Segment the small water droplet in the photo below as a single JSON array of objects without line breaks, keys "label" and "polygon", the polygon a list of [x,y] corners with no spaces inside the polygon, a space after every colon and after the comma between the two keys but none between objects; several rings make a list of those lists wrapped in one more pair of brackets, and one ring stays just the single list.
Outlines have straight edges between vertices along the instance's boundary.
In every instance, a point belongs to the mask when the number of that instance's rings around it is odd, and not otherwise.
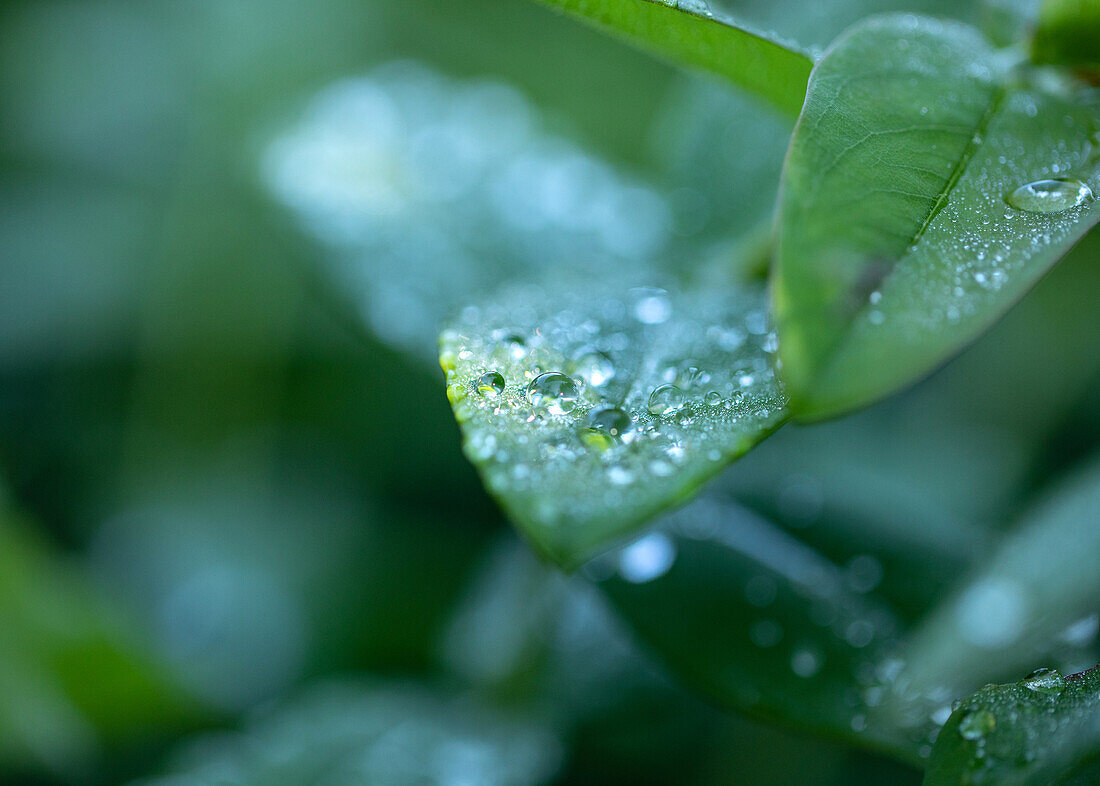
[{"label": "small water droplet", "polygon": [[505,381],[503,376],[499,372],[493,371],[487,371],[478,378],[476,385],[477,391],[483,396],[489,398],[497,398],[505,391]]},{"label": "small water droplet", "polygon": [[1018,209],[1033,213],[1050,214],[1063,212],[1093,199],[1093,193],[1087,184],[1075,179],[1050,179],[1031,182],[1018,188],[1007,197],[1009,204]]},{"label": "small water droplet", "polygon": [[705,403],[710,406],[717,406],[721,404],[722,400],[721,394],[712,390],[707,393],[704,398]]},{"label": "small water droplet", "polygon": [[1065,685],[1063,677],[1056,669],[1046,668],[1040,668],[1027,675],[1021,683],[1026,688],[1035,692],[1051,695],[1056,695],[1061,693]]},{"label": "small water droplet", "polygon": [[994,729],[996,725],[996,718],[991,712],[985,709],[976,709],[968,712],[959,720],[958,733],[966,740],[979,740]]},{"label": "small water droplet", "polygon": [[526,392],[526,398],[532,406],[544,409],[549,413],[555,415],[562,415],[570,412],[576,407],[579,394],[576,383],[569,377],[557,371],[550,371],[539,375],[529,383]]},{"label": "small water droplet", "polygon": [[656,388],[649,397],[647,407],[651,414],[664,416],[674,414],[682,409],[684,405],[684,394],[677,386],[669,384],[665,384]]},{"label": "small water droplet", "polygon": [[494,340],[505,346],[509,354],[515,359],[521,359],[526,356],[527,352],[526,342],[523,336],[515,332],[503,330],[497,330],[493,336]]}]

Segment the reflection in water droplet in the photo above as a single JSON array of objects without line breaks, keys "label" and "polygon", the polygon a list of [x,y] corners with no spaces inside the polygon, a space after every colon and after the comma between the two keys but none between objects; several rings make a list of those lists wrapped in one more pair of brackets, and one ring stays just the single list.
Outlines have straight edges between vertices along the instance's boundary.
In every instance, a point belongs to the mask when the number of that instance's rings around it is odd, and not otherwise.
[{"label": "reflection in water droplet", "polygon": [[596,350],[583,350],[574,361],[574,372],[592,386],[600,387],[606,384],[615,376],[615,368],[610,358],[605,354]]},{"label": "reflection in water droplet", "polygon": [[1009,195],[1007,200],[1013,207],[1032,213],[1050,214],[1063,212],[1093,199],[1093,193],[1087,184],[1075,179],[1049,179],[1032,182],[1018,188]]},{"label": "reflection in water droplet", "polygon": [[966,740],[978,740],[993,730],[996,725],[996,718],[990,711],[982,709],[968,711],[960,720],[957,732]]},{"label": "reflection in water droplet", "polygon": [[1063,677],[1056,669],[1046,668],[1040,668],[1027,675],[1021,683],[1026,688],[1035,692],[1052,695],[1056,695],[1061,693],[1065,685]]},{"label": "reflection in water droplet", "polygon": [[649,398],[647,407],[650,413],[656,415],[672,415],[684,407],[684,394],[677,386],[669,384],[658,386],[652,393]]},{"label": "reflection in water droplet", "polygon": [[505,386],[505,381],[503,377],[499,372],[494,371],[490,371],[483,374],[478,380],[476,386],[477,391],[483,396],[490,398],[497,398],[504,392]]},{"label": "reflection in water droplet", "polygon": [[579,393],[575,382],[569,377],[559,372],[553,371],[542,373],[529,383],[526,393],[527,399],[532,406],[545,409],[549,414],[562,415],[572,411],[576,406]]},{"label": "reflection in water droplet", "polygon": [[580,440],[587,446],[595,449],[601,451],[609,449],[616,444],[616,439],[606,432],[593,428],[586,428],[579,431]]}]

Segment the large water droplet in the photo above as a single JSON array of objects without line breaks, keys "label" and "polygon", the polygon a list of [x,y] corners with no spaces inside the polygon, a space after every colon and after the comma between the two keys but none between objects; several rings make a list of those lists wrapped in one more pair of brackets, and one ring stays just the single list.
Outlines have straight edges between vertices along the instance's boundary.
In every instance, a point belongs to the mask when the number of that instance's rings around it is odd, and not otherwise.
[{"label": "large water droplet", "polygon": [[588,421],[590,428],[604,432],[614,437],[620,437],[630,431],[633,425],[631,418],[625,411],[613,406],[599,406],[594,408],[589,412]]},{"label": "large water droplet", "polygon": [[549,413],[555,415],[562,415],[570,412],[576,407],[579,394],[577,386],[573,379],[557,371],[542,373],[529,383],[526,392],[527,401],[534,407],[544,409]]},{"label": "large water droplet", "polygon": [[684,394],[677,386],[669,384],[665,384],[656,388],[649,397],[647,407],[650,413],[656,415],[671,415],[681,410],[684,405]]},{"label": "large water droplet", "polygon": [[978,740],[993,730],[996,725],[996,718],[991,712],[985,709],[976,709],[968,712],[961,718],[958,728],[958,732],[965,740]]},{"label": "large water droplet", "polygon": [[499,372],[493,371],[487,371],[478,378],[476,385],[477,391],[483,396],[490,398],[497,398],[505,391],[505,381],[503,376]]},{"label": "large water droplet", "polygon": [[1027,675],[1021,683],[1025,687],[1032,691],[1045,694],[1056,695],[1061,693],[1065,685],[1063,677],[1056,669],[1046,668],[1040,668]]},{"label": "large water droplet", "polygon": [[1050,179],[1031,182],[1018,188],[1007,197],[1008,204],[1021,210],[1033,213],[1050,214],[1063,212],[1093,199],[1093,193],[1087,184],[1075,179]]}]

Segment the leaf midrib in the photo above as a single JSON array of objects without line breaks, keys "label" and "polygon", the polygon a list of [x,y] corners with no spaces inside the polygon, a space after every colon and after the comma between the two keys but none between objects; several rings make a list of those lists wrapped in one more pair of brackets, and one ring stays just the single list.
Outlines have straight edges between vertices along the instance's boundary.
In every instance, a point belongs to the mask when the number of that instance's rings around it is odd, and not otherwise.
[{"label": "leaf midrib", "polygon": [[[984,142],[984,138],[993,119],[1010,91],[1004,84],[998,84],[994,91],[985,112],[975,125],[963,151],[928,212],[906,245],[904,252],[897,257],[879,283],[878,288],[883,289],[898,268],[913,254],[924,235],[947,203],[951,194],[964,174],[977,151]],[[871,303],[863,303],[850,316],[831,347],[823,356],[815,371],[815,376],[819,378],[826,377],[834,370],[841,349],[850,334],[850,328],[871,309]]]}]

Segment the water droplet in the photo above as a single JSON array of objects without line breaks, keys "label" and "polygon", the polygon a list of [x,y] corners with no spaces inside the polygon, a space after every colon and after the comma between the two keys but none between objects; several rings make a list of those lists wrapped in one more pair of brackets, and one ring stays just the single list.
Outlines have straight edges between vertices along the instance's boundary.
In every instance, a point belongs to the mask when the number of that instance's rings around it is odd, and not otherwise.
[{"label": "water droplet", "polygon": [[597,350],[582,350],[574,362],[575,373],[591,385],[595,387],[601,387],[609,382],[615,375],[615,368],[610,358],[605,354]]},{"label": "water droplet", "polygon": [[722,398],[720,393],[712,390],[707,393],[704,398],[705,403],[710,406],[719,406],[722,402]]},{"label": "water droplet", "polygon": [[526,342],[523,336],[515,332],[501,330],[497,330],[493,335],[494,340],[504,345],[511,356],[515,359],[521,359],[526,356],[527,352]]},{"label": "water droplet", "polygon": [[1013,207],[1032,213],[1050,214],[1063,212],[1093,199],[1093,194],[1088,185],[1076,179],[1051,179],[1032,182],[1018,188],[1009,195],[1007,200]]},{"label": "water droplet", "polygon": [[626,581],[633,583],[644,583],[659,578],[669,571],[676,559],[676,546],[665,534],[653,533],[622,549],[619,556],[619,572]]},{"label": "water droplet", "polygon": [[671,315],[672,309],[668,294],[664,290],[655,288],[641,288],[633,292],[637,297],[633,309],[635,318],[641,323],[653,325],[667,322]]},{"label": "water droplet", "polygon": [[562,415],[570,412],[576,407],[579,393],[576,383],[569,377],[559,372],[551,371],[539,375],[529,383],[526,392],[526,398],[532,406],[544,409],[549,413],[555,415]]},{"label": "water droplet", "polygon": [[820,671],[821,665],[821,658],[814,652],[807,649],[799,649],[792,655],[791,662],[792,671],[798,676],[806,678],[812,677]]},{"label": "water droplet", "polygon": [[970,740],[978,740],[993,730],[996,725],[996,718],[991,712],[985,709],[977,709],[966,712],[960,720],[957,732],[965,739]]},{"label": "water droplet", "polygon": [[633,428],[633,423],[630,416],[622,410],[614,406],[605,405],[596,407],[589,412],[587,420],[590,428],[603,432],[613,437],[621,437]]},{"label": "water droplet", "polygon": [[635,479],[633,473],[621,466],[613,466],[607,471],[608,480],[614,485],[620,486],[632,484]]},{"label": "water droplet", "polygon": [[677,387],[670,384],[665,384],[656,388],[649,397],[647,408],[650,413],[656,415],[671,415],[681,410],[684,405],[684,393]]},{"label": "water droplet", "polygon": [[505,391],[505,381],[503,376],[499,372],[493,371],[488,371],[480,376],[477,381],[476,386],[478,393],[488,398],[497,398]]},{"label": "water droplet", "polygon": [[1063,677],[1056,669],[1046,668],[1040,668],[1027,675],[1021,683],[1026,688],[1035,692],[1052,695],[1056,695],[1061,693],[1065,685]]}]

